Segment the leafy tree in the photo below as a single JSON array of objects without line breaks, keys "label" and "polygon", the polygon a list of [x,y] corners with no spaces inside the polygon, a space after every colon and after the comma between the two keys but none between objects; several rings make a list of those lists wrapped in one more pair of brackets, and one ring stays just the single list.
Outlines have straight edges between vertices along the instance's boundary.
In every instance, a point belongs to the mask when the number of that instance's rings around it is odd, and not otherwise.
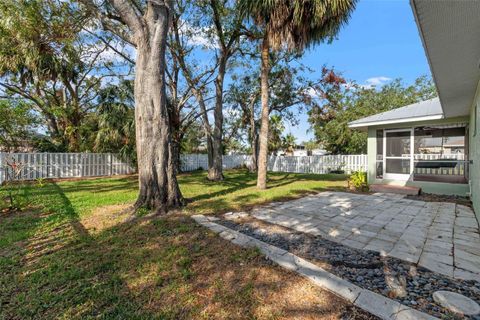
[{"label": "leafy tree", "polygon": [[[189,85],[199,105],[205,133],[209,157],[208,180],[218,181],[223,179],[222,164],[224,125],[223,105],[225,77],[229,68],[233,65],[233,59],[238,52],[241,43],[240,38],[243,18],[237,9],[234,1],[217,0],[199,1],[190,1],[185,0],[177,2],[177,8],[172,25],[173,34],[171,50],[172,55],[178,62],[186,81]],[[202,38],[207,44],[203,45],[203,49],[212,57],[210,66],[206,68],[199,68],[199,63],[191,59],[190,54],[194,51],[195,45],[189,44],[193,38]],[[205,96],[209,91],[207,85],[213,81],[213,93],[213,124],[209,118],[207,102],[210,98]]]},{"label": "leafy tree", "polygon": [[278,115],[272,115],[270,118],[270,130],[268,138],[268,142],[269,150],[271,150],[271,152],[275,154],[281,149],[283,145],[282,140],[282,136],[283,132],[285,129],[285,127],[283,123],[282,117]]},{"label": "leafy tree", "polygon": [[349,122],[371,115],[436,97],[436,90],[432,81],[424,76],[417,78],[412,85],[405,85],[399,78],[379,88],[361,86],[345,79],[333,69],[323,68],[321,79],[311,88],[312,94],[312,108],[309,112],[309,120],[317,141],[321,143],[327,151],[336,154],[367,153],[367,134],[357,130],[353,130],[348,127]]},{"label": "leafy tree", "polygon": [[205,153],[207,149],[202,147],[205,145],[205,137],[204,132],[202,129],[203,124],[199,121],[195,121],[194,123],[185,130],[185,133],[181,142],[181,153],[186,154]]},{"label": "leafy tree", "polygon": [[261,31],[262,36],[261,45],[261,92],[262,112],[261,121],[257,187],[261,189],[266,189],[269,119],[269,85],[270,51],[286,47],[293,51],[302,52],[305,47],[327,40],[331,41],[348,18],[355,5],[356,0],[284,0],[280,1],[260,0],[244,0],[241,4],[242,11],[252,18]]},{"label": "leafy tree", "polygon": [[111,85],[101,90],[98,100],[99,104],[97,112],[98,130],[95,135],[94,150],[97,152],[106,152],[119,153],[125,159],[129,160],[131,163],[136,164],[135,125],[133,83],[130,81],[124,81],[115,85]]},{"label": "leafy tree", "polygon": [[20,100],[8,100],[2,99],[0,102],[0,150],[6,152],[21,152],[21,148],[32,142],[32,137],[35,136],[35,132],[36,128],[39,124],[31,110],[31,106]]},{"label": "leafy tree", "polygon": [[313,140],[310,140],[308,141],[303,142],[303,144],[305,147],[307,151],[311,151],[320,147],[319,143]]},{"label": "leafy tree", "polygon": [[104,28],[136,47],[135,76],[134,90],[136,141],[139,179],[139,194],[135,205],[137,209],[143,207],[154,210],[158,213],[166,212],[170,208],[179,206],[183,204],[183,198],[177,183],[175,165],[173,154],[170,121],[167,103],[165,68],[166,64],[165,59],[168,27],[173,10],[173,1],[161,0],[150,0],[139,2],[135,0],[110,0],[103,2],[99,2],[92,0],[80,0],[89,11],[93,15],[99,20]]},{"label": "leafy tree", "polygon": [[82,150],[82,126],[84,122],[95,109],[95,100],[103,79],[113,76],[109,68],[114,66],[103,55],[108,46],[99,43],[81,30],[89,26],[89,18],[76,5],[60,0],[42,1],[38,0],[24,1],[5,0],[0,3],[0,71],[0,91],[7,99],[24,99],[32,107],[41,119],[51,139],[50,144],[58,150],[78,151]]},{"label": "leafy tree", "polygon": [[[283,120],[295,125],[298,121],[297,116],[310,103],[310,97],[305,93],[310,85],[310,81],[303,76],[302,73],[309,70],[302,65],[298,60],[299,56],[286,51],[282,51],[271,54],[271,59],[272,67],[269,71],[269,82],[272,99],[269,99],[269,114],[273,114],[280,116]],[[238,72],[242,75],[232,75],[232,81],[227,92],[226,101],[232,108],[240,111],[241,123],[241,128],[248,128],[247,136],[250,143],[250,149],[252,153],[252,171],[257,171],[258,148],[258,133],[260,125],[260,78],[258,70],[252,67],[250,63],[246,63],[246,65]],[[269,144],[269,151],[278,151],[278,148],[270,149],[273,145]],[[251,61],[251,56],[257,57],[255,52],[247,56]]]}]

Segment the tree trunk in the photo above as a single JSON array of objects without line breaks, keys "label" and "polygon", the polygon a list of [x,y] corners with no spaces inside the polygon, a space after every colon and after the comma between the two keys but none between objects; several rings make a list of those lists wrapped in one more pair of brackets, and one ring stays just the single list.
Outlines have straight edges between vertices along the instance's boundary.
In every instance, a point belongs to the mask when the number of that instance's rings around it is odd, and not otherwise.
[{"label": "tree trunk", "polygon": [[171,131],[167,107],[165,84],[165,52],[169,13],[167,7],[149,2],[145,19],[148,24],[149,31],[142,35],[137,42],[137,54],[135,78],[135,110],[137,155],[138,159],[139,195],[135,204],[136,208],[144,207],[154,210],[158,213],[164,213],[170,208],[179,206],[184,202],[177,183],[171,139]]},{"label": "tree trunk", "polygon": [[213,155],[212,138],[211,129],[205,104],[202,93],[195,88],[192,89],[192,90],[200,107],[200,110],[202,114],[201,118],[202,116],[203,127],[206,139],[207,145],[208,170],[209,169],[213,166]]},{"label": "tree trunk", "polygon": [[254,113],[255,104],[253,101],[250,105],[250,117],[251,141],[252,159],[252,163],[250,169],[251,172],[257,172],[258,168],[258,137],[255,125],[255,111]]},{"label": "tree trunk", "polygon": [[266,33],[263,39],[261,51],[261,104],[262,108],[261,113],[261,124],[259,140],[258,172],[257,181],[257,188],[262,189],[266,189],[267,169],[268,145],[269,123],[269,87],[268,83],[269,69],[269,49],[268,36]]},{"label": "tree trunk", "polygon": [[219,181],[224,179],[223,172],[223,147],[222,143],[223,131],[223,86],[226,69],[227,57],[226,53],[222,52],[222,56],[220,59],[218,74],[215,82],[216,94],[214,113],[214,128],[212,138],[212,152],[213,150],[212,158],[213,162],[211,167],[209,167],[208,174],[208,179],[212,181]]}]

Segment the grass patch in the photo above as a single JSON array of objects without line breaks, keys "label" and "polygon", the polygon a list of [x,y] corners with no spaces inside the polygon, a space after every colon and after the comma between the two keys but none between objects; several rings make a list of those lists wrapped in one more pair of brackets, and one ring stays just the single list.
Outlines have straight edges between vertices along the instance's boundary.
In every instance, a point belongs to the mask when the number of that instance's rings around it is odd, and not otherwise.
[{"label": "grass patch", "polygon": [[[137,185],[135,177],[45,183],[42,187],[31,183],[22,187],[22,199],[30,205],[24,212],[0,213],[0,319],[126,319],[285,319],[294,317],[300,319],[338,319],[348,306],[345,302],[312,286],[307,281],[268,263],[257,250],[239,248],[197,225],[186,215],[181,213],[161,218],[140,217],[134,223],[122,223],[122,211],[135,200]],[[264,202],[296,197],[306,192],[319,191],[329,188],[344,189],[345,177],[289,174],[270,174],[269,190],[258,192],[255,187],[255,176],[243,171],[229,171],[224,182],[214,183],[207,181],[203,172],[180,175],[179,181],[183,193],[190,201],[184,212],[216,213],[243,208]]]}]

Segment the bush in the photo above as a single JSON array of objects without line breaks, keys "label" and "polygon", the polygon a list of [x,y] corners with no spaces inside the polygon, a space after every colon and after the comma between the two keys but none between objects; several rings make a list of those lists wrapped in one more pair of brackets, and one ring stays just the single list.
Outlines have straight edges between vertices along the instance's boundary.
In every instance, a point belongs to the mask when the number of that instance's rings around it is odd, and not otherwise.
[{"label": "bush", "polygon": [[366,172],[362,171],[356,171],[351,174],[351,175],[348,182],[349,188],[353,190],[360,191],[368,191],[367,174]]}]

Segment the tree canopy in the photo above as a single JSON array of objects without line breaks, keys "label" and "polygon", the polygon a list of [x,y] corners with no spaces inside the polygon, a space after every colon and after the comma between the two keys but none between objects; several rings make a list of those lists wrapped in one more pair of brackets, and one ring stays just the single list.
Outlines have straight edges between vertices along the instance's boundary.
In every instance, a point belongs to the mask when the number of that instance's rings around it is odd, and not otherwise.
[{"label": "tree canopy", "polygon": [[378,113],[436,97],[437,93],[433,82],[425,76],[418,77],[412,85],[404,84],[401,79],[396,79],[380,87],[363,86],[345,79],[341,74],[332,69],[324,67],[322,71],[322,78],[309,89],[312,100],[312,107],[309,111],[309,123],[317,141],[329,152],[335,154],[358,154],[367,152],[367,138],[366,133],[349,128],[348,123],[355,120]]}]

